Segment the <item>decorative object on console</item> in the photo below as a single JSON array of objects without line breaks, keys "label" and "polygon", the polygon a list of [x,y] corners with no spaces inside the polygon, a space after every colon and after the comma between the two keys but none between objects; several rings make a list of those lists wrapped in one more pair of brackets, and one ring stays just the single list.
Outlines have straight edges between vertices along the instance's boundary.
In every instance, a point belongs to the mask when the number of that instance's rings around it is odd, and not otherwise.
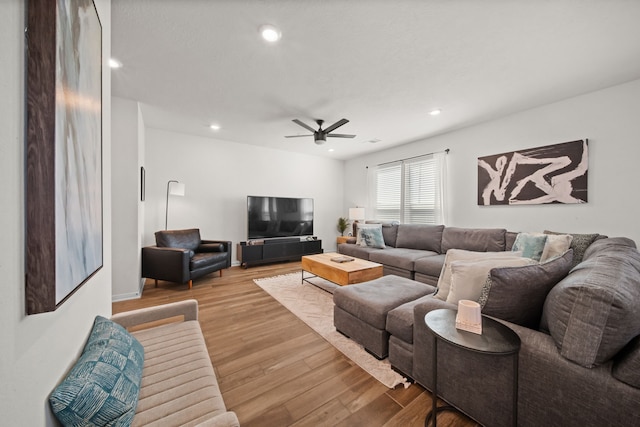
[{"label": "decorative object on console", "polygon": [[[168,228],[168,215],[169,195],[184,196],[185,194],[185,184],[180,183],[176,180],[169,180],[167,183],[166,204],[165,219],[165,230],[169,229]],[[175,185],[170,185],[173,183]]]},{"label": "decorative object on console", "polygon": [[480,304],[474,301],[468,300],[460,300],[458,303],[458,309],[455,324],[456,328],[462,330],[478,334],[482,334],[482,317]]},{"label": "decorative object on console", "polygon": [[26,83],[25,148],[25,301],[27,315],[54,311],[103,266],[102,85],[102,28],[95,4],[90,0],[82,0],[71,2],[53,2],[29,0],[27,4],[27,27],[25,33]]},{"label": "decorative object on console", "polygon": [[580,140],[488,156],[478,158],[478,205],[549,204],[553,203],[570,204],[587,202],[588,148],[588,139]]}]

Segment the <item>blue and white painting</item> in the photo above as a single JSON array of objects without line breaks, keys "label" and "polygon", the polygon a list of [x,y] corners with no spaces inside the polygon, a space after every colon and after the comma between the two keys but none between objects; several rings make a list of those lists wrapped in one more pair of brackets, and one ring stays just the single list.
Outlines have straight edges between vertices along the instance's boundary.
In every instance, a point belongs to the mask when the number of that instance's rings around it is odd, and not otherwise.
[{"label": "blue and white painting", "polygon": [[57,0],[57,7],[55,148],[55,170],[56,294],[55,301],[57,305],[103,266],[102,167],[102,126],[101,113],[102,95],[101,60],[102,54],[101,25],[92,0]]}]

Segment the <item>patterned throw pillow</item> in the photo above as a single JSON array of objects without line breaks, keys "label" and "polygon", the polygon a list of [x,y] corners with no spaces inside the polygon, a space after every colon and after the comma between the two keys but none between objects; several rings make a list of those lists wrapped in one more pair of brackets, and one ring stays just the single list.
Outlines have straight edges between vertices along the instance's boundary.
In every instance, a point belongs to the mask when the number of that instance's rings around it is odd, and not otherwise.
[{"label": "patterned throw pillow", "polygon": [[382,249],[386,247],[385,246],[381,225],[380,227],[373,227],[363,228],[359,229],[358,237],[360,237],[360,246],[367,247],[378,248]]},{"label": "patterned throw pillow", "polygon": [[598,233],[588,234],[562,233],[555,232],[553,231],[545,230],[544,234],[552,235],[565,234],[569,234],[573,237],[569,248],[573,249],[573,260],[572,267],[573,267],[582,262],[584,254],[587,248],[600,236]]},{"label": "patterned throw pillow", "polygon": [[138,398],[144,360],[144,350],[140,342],[119,325],[101,316],[97,316],[89,338],[81,355],[61,384],[56,387],[49,398],[50,405],[58,420],[65,426],[95,425],[100,426],[129,426],[135,414]]},{"label": "patterned throw pillow", "polygon": [[512,248],[513,251],[522,251],[522,256],[525,257],[540,261],[547,239],[547,235],[540,233],[519,233],[517,236]]}]

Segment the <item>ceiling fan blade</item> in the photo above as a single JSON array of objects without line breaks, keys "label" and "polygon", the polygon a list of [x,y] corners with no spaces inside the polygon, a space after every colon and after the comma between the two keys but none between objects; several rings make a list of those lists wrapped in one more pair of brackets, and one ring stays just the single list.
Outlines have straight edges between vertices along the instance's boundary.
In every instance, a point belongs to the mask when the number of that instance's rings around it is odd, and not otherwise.
[{"label": "ceiling fan blade", "polygon": [[301,121],[297,119],[293,119],[292,121],[297,124],[314,133],[316,130],[312,128],[306,124]]},{"label": "ceiling fan blade", "polygon": [[309,137],[314,135],[288,135],[290,136],[285,136],[285,138],[289,138],[304,137]]},{"label": "ceiling fan blade", "polygon": [[342,119],[337,122],[328,127],[329,128],[324,129],[324,132],[327,133],[332,131],[345,124],[349,122],[347,119]]},{"label": "ceiling fan blade", "polygon": [[343,134],[331,134],[333,133],[325,135],[328,137],[332,137],[347,138],[353,138],[357,135]]}]

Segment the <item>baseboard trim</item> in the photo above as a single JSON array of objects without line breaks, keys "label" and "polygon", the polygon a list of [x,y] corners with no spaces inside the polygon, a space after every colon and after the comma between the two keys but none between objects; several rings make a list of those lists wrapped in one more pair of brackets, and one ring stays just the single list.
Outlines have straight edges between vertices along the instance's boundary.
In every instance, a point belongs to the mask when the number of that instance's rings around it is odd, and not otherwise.
[{"label": "baseboard trim", "polygon": [[146,279],[142,278],[139,285],[139,289],[138,292],[121,294],[117,295],[112,295],[112,302],[116,302],[134,299],[137,299],[141,298]]}]

